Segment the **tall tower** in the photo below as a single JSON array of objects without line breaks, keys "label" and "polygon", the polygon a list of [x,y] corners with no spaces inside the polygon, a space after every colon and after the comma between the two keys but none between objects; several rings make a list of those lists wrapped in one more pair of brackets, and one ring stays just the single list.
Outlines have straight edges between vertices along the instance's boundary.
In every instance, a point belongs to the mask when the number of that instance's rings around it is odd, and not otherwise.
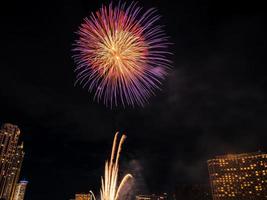
[{"label": "tall tower", "polygon": [[245,154],[236,154],[232,155],[218,156],[214,159],[208,160],[208,166],[213,200],[267,200],[267,154],[261,153],[247,153]]},{"label": "tall tower", "polygon": [[28,183],[27,181],[21,181],[17,184],[14,196],[12,200],[24,200],[25,193],[26,189],[26,187]]},{"label": "tall tower", "polygon": [[18,127],[14,125],[10,124],[4,124],[0,130],[0,198],[8,200],[13,200],[13,198],[18,180],[19,176],[24,155],[23,146],[23,142],[22,144],[18,144],[20,133],[20,131]]}]

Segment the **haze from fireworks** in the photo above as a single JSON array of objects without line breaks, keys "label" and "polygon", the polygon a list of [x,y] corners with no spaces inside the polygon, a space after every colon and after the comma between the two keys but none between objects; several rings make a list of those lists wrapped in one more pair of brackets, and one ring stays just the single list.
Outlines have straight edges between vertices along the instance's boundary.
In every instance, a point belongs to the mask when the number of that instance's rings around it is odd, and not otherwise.
[{"label": "haze from fireworks", "polygon": [[[120,139],[118,147],[117,148],[118,133],[119,132],[117,132],[114,137],[111,155],[110,160],[105,162],[105,168],[104,177],[101,177],[101,185],[100,196],[100,200],[118,200],[120,196],[122,190],[125,184],[129,179],[133,178],[131,174],[127,174],[123,177],[122,181],[118,184],[118,176],[119,166],[118,162],[120,157],[121,147],[126,138],[126,135],[122,135],[121,139]],[[90,192],[94,200],[96,200],[95,196],[91,190]]]},{"label": "haze from fireworks", "polygon": [[102,6],[100,10],[95,13],[91,13],[90,17],[84,19],[77,33],[79,38],[75,41],[74,55],[76,78],[75,84],[79,83],[81,85],[89,91],[94,93],[94,97],[98,102],[103,100],[104,104],[111,107],[121,104],[125,107],[127,105],[136,106],[134,105],[143,106],[148,102],[148,98],[153,95],[156,89],[160,89],[161,82],[166,76],[171,66],[171,61],[167,58],[170,53],[168,50],[169,43],[168,38],[163,30],[161,25],[156,25],[161,16],[156,14],[156,8],[151,8],[144,13],[142,8],[137,5],[138,4],[133,2],[128,6],[124,3],[114,7],[112,3],[108,6]]}]

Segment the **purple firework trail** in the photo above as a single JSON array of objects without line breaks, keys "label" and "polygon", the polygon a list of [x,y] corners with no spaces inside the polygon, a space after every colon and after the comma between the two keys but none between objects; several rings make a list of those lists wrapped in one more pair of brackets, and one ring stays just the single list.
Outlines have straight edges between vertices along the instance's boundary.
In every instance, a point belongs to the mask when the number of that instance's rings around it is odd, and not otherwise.
[{"label": "purple firework trail", "polygon": [[156,14],[156,9],[152,8],[144,12],[136,3],[132,2],[128,7],[125,3],[115,6],[111,4],[108,6],[102,6],[100,10],[86,18],[79,28],[78,33],[79,38],[75,41],[74,58],[76,65],[76,84],[78,83],[84,87],[88,88],[89,91],[94,93],[94,98],[98,101],[103,101],[105,105],[112,107],[120,105],[143,106],[147,103],[148,99],[161,84],[161,82],[166,76],[168,71],[171,67],[171,61],[167,58],[170,53],[168,50],[169,43],[168,38],[162,28],[162,26],[157,24],[160,16]]}]

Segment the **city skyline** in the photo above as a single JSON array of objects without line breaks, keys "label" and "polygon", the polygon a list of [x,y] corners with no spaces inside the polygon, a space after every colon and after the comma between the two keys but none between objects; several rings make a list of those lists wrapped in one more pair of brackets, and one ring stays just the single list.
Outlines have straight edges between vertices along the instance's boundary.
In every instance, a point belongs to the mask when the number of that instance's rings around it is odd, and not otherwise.
[{"label": "city skyline", "polygon": [[[235,154],[218,155],[214,158],[207,160],[207,168],[209,173],[210,189],[206,189],[204,185],[181,185],[171,192],[168,198],[167,192],[162,195],[148,194],[137,194],[141,191],[133,191],[135,185],[127,186],[127,182],[132,178],[135,184],[135,178],[130,174],[126,174],[123,178],[119,186],[116,186],[119,171],[118,164],[122,145],[127,137],[123,134],[117,145],[118,131],[114,137],[110,160],[106,160],[104,177],[101,177],[102,183],[100,191],[101,200],[113,199],[118,200],[122,197],[126,197],[130,199],[134,198],[133,194],[136,193],[135,200],[146,200],[177,199],[182,198],[186,200],[212,200],[245,200],[249,199],[258,200],[267,199],[267,183],[266,179],[267,173],[267,154],[260,151],[259,152]],[[23,152],[23,142],[18,146],[20,133],[20,129],[15,125],[9,123],[5,123],[0,130],[0,150],[1,154],[0,177],[0,189],[1,193],[0,200],[24,200],[27,185],[29,181],[22,181],[18,182],[25,152]],[[91,189],[88,194],[84,193],[79,193],[75,194],[75,200],[95,200],[94,194]],[[122,191],[126,187],[127,191]],[[115,195],[111,199],[111,195]]]},{"label": "city skyline", "polygon": [[43,200],[50,199],[63,200],[74,198],[75,194],[98,190],[101,183],[99,179],[103,172],[106,158],[115,132],[124,133],[128,136],[121,161],[119,178],[128,173],[133,175],[137,183],[132,192],[138,194],[149,194],[171,193],[180,185],[189,185],[181,188],[181,194],[188,188],[204,192],[205,188],[194,186],[209,184],[209,175],[206,161],[219,155],[244,153],[261,151],[266,152],[267,113],[266,38],[266,15],[265,6],[259,2],[194,0],[163,1],[157,0],[141,0],[137,3],[146,10],[155,7],[160,15],[159,24],[165,25],[164,29],[169,37],[172,65],[172,69],[156,93],[144,107],[126,108],[117,107],[109,108],[93,100],[93,95],[81,87],[74,85],[76,80],[72,49],[77,36],[76,32],[83,19],[101,8],[102,4],[109,5],[110,0],[64,0],[52,1],[48,0],[39,2],[21,1],[8,1],[2,7],[2,39],[0,76],[0,124],[10,123],[18,126],[22,133],[20,138],[24,143],[23,149],[25,153],[20,179],[29,181],[26,190],[25,200]]}]

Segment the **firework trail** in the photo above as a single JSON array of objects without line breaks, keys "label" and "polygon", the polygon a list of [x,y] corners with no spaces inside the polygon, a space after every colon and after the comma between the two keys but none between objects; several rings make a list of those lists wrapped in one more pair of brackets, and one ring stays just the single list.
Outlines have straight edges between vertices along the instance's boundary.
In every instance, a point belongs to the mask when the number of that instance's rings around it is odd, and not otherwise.
[{"label": "firework trail", "polygon": [[[121,147],[126,137],[125,135],[122,135],[117,149],[117,141],[118,133],[116,133],[113,142],[112,150],[110,160],[105,162],[105,170],[104,177],[101,178],[101,185],[100,196],[101,200],[118,200],[119,198],[120,192],[125,184],[132,176],[131,174],[128,174],[123,177],[122,181],[118,184],[118,173],[119,167],[118,163],[120,155],[121,149]],[[116,153],[116,157],[115,159],[115,155]]]},{"label": "firework trail", "polygon": [[132,3],[127,6],[125,2],[115,7],[112,3],[108,6],[102,6],[96,13],[92,13],[89,18],[85,18],[77,33],[79,38],[76,40],[74,50],[74,60],[76,64],[75,72],[76,72],[76,84],[78,83],[90,91],[94,93],[94,97],[98,102],[103,101],[105,105],[112,107],[121,104],[124,106],[128,105],[135,106],[143,106],[147,103],[148,99],[161,84],[171,66],[171,61],[167,58],[170,53],[167,49],[169,45],[168,38],[160,25],[156,25],[160,17],[153,7],[145,12],[136,3]]}]

